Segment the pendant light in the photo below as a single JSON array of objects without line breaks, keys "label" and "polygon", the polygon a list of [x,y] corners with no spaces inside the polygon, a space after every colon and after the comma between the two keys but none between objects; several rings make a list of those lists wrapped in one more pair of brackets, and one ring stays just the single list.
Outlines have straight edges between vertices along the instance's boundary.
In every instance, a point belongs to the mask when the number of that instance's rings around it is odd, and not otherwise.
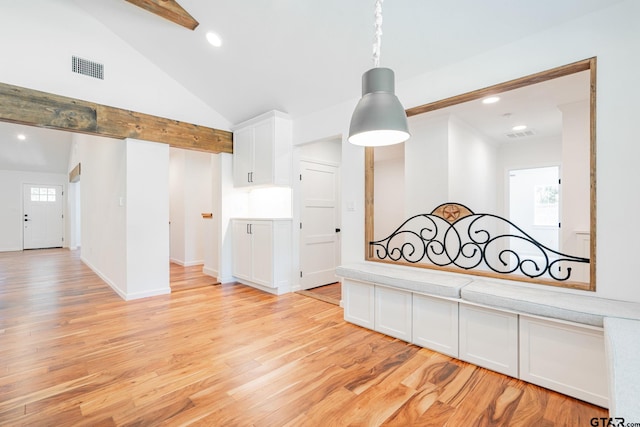
[{"label": "pendant light", "polygon": [[363,74],[362,79],[362,96],[353,113],[351,120],[348,139],[351,144],[363,146],[379,146],[390,145],[406,141],[410,136],[408,129],[407,117],[404,109],[399,100],[395,95],[394,73],[391,69],[379,67],[380,52],[382,29],[382,0],[375,0],[375,35],[373,47],[373,57],[374,67]]}]

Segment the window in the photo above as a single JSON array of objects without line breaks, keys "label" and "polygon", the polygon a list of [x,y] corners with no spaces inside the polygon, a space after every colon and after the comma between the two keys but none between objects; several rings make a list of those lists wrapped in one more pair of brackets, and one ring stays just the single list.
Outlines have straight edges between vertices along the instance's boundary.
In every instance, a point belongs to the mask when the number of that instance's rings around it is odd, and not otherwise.
[{"label": "window", "polygon": [[32,202],[56,202],[56,188],[36,187],[32,187],[31,190],[30,197]]},{"label": "window", "polygon": [[559,219],[559,192],[558,185],[541,185],[535,186],[534,193],[534,225],[539,226],[557,226]]}]

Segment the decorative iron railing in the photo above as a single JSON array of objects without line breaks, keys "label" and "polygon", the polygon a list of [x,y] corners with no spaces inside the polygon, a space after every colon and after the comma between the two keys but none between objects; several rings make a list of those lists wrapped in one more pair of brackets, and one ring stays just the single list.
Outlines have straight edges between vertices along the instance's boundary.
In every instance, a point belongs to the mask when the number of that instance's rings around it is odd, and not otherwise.
[{"label": "decorative iron railing", "polygon": [[382,260],[405,261],[411,263],[428,262],[440,267],[453,266],[467,270],[485,266],[495,273],[510,274],[522,274],[530,278],[537,278],[545,275],[557,281],[566,281],[571,277],[572,263],[588,264],[590,259],[560,253],[540,243],[509,220],[492,214],[476,214],[465,206],[457,203],[447,203],[439,206],[430,214],[422,214],[411,217],[386,238],[370,242],[375,257]]}]

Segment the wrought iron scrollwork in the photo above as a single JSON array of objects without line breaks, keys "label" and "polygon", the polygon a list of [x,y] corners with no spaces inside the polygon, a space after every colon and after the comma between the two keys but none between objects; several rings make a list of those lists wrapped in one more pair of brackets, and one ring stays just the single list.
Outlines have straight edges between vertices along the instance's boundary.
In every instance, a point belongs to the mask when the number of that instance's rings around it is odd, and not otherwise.
[{"label": "wrought iron scrollwork", "polygon": [[485,267],[496,273],[509,274],[522,274],[530,278],[549,277],[558,281],[567,281],[571,276],[571,263],[589,263],[590,259],[560,253],[540,243],[511,221],[493,214],[476,214],[464,205],[453,203],[447,203],[437,207],[432,213],[416,215],[408,219],[389,236],[380,240],[370,242],[375,257],[382,260],[403,261],[411,263],[428,262],[440,267],[453,266],[466,270]]}]

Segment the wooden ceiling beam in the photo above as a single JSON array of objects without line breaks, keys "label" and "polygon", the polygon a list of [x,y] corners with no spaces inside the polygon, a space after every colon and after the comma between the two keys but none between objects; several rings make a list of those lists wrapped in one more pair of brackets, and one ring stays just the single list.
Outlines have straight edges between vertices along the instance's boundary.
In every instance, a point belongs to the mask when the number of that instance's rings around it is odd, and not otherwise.
[{"label": "wooden ceiling beam", "polygon": [[174,0],[125,0],[128,2],[141,8],[191,30],[193,30],[200,24],[191,15]]},{"label": "wooden ceiling beam", "polygon": [[6,84],[0,83],[0,121],[22,124],[40,127],[103,136],[120,139],[130,138],[169,144],[173,147],[216,153],[233,153],[232,132],[192,124],[164,118],[133,111],[125,110]]}]

